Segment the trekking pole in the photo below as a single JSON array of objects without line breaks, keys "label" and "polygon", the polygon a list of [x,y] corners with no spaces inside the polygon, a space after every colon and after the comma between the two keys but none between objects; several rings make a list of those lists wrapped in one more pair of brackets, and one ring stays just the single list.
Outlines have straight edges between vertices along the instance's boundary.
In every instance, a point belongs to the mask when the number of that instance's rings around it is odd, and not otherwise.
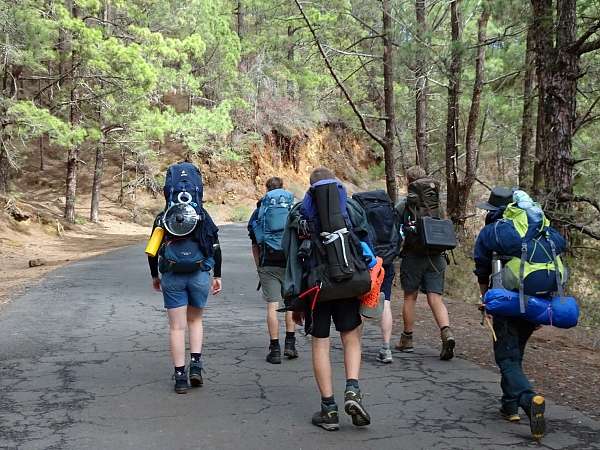
[{"label": "trekking pole", "polygon": [[482,316],[480,324],[482,326],[487,326],[489,329],[492,336],[493,341],[497,343],[497,336],[493,327],[493,325],[485,311],[485,307],[483,303],[483,296],[481,296],[480,299],[481,302],[479,306]]}]

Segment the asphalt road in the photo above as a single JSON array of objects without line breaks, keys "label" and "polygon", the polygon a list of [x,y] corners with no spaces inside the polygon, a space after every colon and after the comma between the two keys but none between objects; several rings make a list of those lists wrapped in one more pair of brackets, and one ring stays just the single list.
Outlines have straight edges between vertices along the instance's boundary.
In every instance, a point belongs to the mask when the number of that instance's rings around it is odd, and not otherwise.
[{"label": "asphalt road", "polygon": [[[376,324],[368,323],[365,328],[365,352],[361,384],[373,422],[370,428],[354,429],[348,417],[341,413],[341,431],[332,433],[311,426],[310,417],[320,404],[311,369],[308,339],[299,338],[300,358],[275,367],[264,362],[267,344],[263,303],[255,291],[256,277],[243,227],[226,226],[220,235],[224,253],[224,292],[218,297],[210,298],[205,318],[205,385],[181,396],[173,393],[167,339],[167,324],[160,294],[153,293],[142,246],[129,247],[97,258],[81,261],[55,271],[0,312],[0,448],[39,449],[389,449],[445,449],[600,448],[600,425],[577,412],[551,404],[547,407],[549,433],[540,446],[530,441],[528,423],[510,424],[498,418],[499,375],[459,359],[448,362],[439,361],[436,350],[418,347],[414,355],[396,354],[393,365],[381,366],[373,359],[379,342]],[[336,397],[342,400],[344,384],[339,341],[336,337],[332,359],[335,365]]]}]

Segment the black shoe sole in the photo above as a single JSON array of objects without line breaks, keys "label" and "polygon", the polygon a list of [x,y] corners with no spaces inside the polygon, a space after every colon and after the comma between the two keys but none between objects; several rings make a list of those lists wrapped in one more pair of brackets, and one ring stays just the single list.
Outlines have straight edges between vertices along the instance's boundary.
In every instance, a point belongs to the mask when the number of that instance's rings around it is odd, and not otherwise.
[{"label": "black shoe sole", "polygon": [[175,393],[180,394],[186,394],[188,390],[188,387],[183,387],[185,388],[175,388]]},{"label": "black shoe sole", "polygon": [[456,343],[454,339],[448,339],[443,345],[441,354],[440,355],[440,359],[445,361],[450,360],[454,357],[454,350]]},{"label": "black shoe sole", "polygon": [[546,427],[544,413],[545,415],[545,399],[541,396],[537,395],[533,397],[531,404],[530,423],[530,427],[532,436],[535,440],[540,441],[544,435]]},{"label": "black shoe sole", "polygon": [[190,375],[190,383],[192,387],[199,387],[203,386],[203,379],[201,375]]},{"label": "black shoe sole", "polygon": [[360,403],[354,400],[346,400],[344,407],[346,413],[351,416],[352,421],[353,425],[359,427],[366,426],[370,425],[371,421],[370,416],[364,409]]},{"label": "black shoe sole", "polygon": [[298,352],[294,350],[285,350],[283,355],[289,359],[294,359],[299,357]]},{"label": "black shoe sole", "polygon": [[281,364],[281,358],[271,358],[268,356],[267,355],[266,361],[271,364]]}]

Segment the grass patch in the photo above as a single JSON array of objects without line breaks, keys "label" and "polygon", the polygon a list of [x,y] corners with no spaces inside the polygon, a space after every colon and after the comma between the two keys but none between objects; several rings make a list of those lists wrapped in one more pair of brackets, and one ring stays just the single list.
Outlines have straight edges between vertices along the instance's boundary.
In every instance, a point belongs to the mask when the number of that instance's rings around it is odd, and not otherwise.
[{"label": "grass patch", "polygon": [[367,173],[369,180],[373,181],[377,181],[385,178],[385,167],[383,162],[380,163],[375,165],[371,165],[368,169]]},{"label": "grass patch", "polygon": [[246,222],[249,218],[252,213],[252,209],[245,205],[241,205],[233,208],[229,215],[228,220],[232,222]]}]

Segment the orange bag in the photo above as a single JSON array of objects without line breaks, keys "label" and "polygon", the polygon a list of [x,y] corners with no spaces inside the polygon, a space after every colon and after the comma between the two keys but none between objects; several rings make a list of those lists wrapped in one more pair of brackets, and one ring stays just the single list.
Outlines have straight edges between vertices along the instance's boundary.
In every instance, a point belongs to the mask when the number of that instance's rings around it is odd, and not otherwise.
[{"label": "orange bag", "polygon": [[371,282],[371,290],[367,293],[361,296],[361,303],[367,307],[372,308],[376,307],[379,300],[380,292],[382,284],[384,279],[385,273],[383,266],[383,261],[381,257],[376,257],[376,265],[370,270]]}]

